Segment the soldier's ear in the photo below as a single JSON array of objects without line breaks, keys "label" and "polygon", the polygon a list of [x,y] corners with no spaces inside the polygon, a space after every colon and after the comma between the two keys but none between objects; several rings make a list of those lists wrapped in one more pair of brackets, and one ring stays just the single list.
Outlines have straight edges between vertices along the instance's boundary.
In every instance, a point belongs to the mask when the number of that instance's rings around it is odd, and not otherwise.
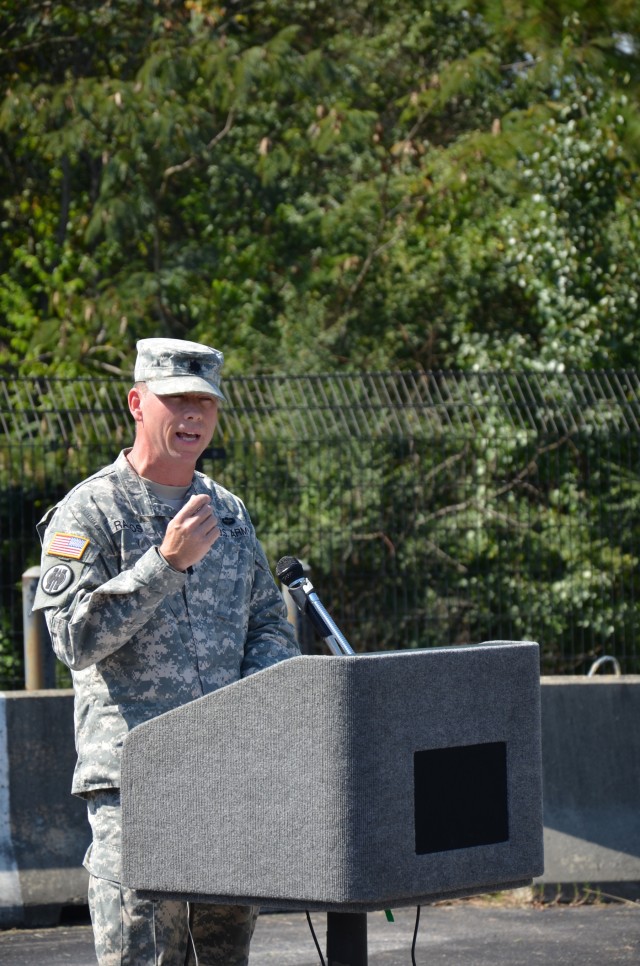
[{"label": "soldier's ear", "polygon": [[128,392],[128,401],[129,409],[134,419],[138,422],[142,421],[142,391],[135,386]]}]

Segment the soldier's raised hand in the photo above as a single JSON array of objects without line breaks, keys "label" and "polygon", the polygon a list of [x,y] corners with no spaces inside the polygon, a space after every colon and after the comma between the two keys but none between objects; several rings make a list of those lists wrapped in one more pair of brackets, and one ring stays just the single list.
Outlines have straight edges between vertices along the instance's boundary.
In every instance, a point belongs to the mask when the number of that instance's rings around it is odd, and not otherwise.
[{"label": "soldier's raised hand", "polygon": [[170,522],[159,550],[163,556],[175,569],[183,571],[200,561],[219,537],[220,533],[218,522],[211,505],[210,498],[206,493],[192,496]]}]

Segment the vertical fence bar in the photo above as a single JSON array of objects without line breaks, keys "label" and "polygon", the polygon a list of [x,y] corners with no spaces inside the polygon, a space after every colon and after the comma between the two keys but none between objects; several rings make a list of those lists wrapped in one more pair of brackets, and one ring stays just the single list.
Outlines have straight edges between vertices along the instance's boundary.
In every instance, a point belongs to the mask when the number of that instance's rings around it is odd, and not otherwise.
[{"label": "vertical fence bar", "polygon": [[25,571],[22,576],[22,588],[24,643],[24,676],[25,690],[30,691],[55,688],[55,658],[44,616],[41,611],[33,612],[33,605],[41,568],[34,566]]}]

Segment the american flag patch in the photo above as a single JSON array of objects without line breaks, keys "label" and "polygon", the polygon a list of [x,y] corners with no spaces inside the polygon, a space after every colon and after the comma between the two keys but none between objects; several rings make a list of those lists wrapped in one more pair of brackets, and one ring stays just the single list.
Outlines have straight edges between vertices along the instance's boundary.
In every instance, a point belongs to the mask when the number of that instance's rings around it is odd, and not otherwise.
[{"label": "american flag patch", "polygon": [[89,539],[79,535],[62,532],[56,532],[53,537],[47,551],[48,554],[73,559],[80,560],[90,542]]}]

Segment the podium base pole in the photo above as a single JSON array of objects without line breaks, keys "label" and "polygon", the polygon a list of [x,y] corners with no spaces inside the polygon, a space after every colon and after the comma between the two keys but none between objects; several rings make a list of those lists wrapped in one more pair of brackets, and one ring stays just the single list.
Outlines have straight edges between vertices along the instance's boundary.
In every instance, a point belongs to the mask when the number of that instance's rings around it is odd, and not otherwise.
[{"label": "podium base pole", "polygon": [[367,966],[368,961],[367,946],[367,913],[353,913],[327,912],[327,966]]}]

